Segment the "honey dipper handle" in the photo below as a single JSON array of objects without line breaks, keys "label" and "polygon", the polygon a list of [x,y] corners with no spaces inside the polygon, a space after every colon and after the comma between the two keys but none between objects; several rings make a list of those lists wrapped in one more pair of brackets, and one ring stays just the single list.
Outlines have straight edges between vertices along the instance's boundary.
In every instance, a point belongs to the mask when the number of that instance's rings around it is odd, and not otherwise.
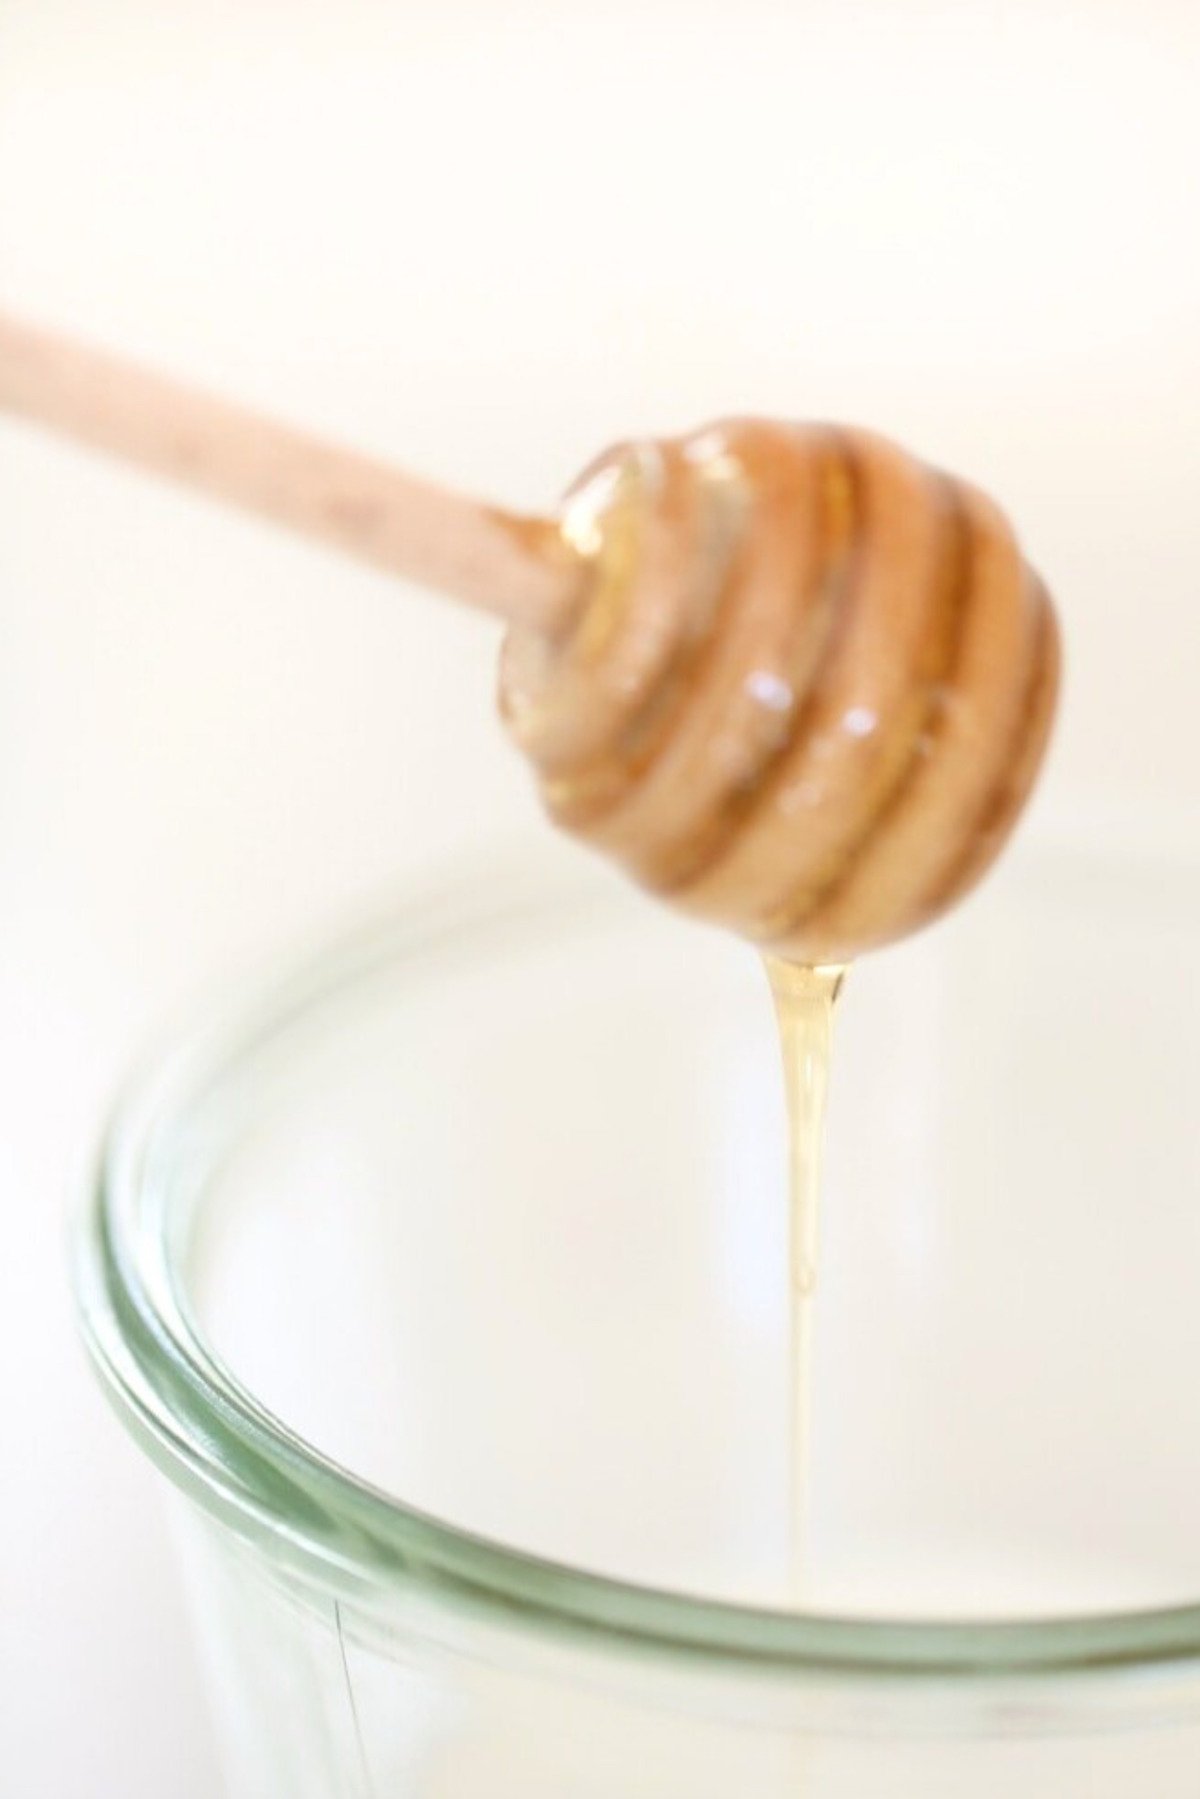
[{"label": "honey dipper handle", "polygon": [[176,383],[107,353],[0,316],[0,408],[80,443],[338,548],[349,555],[519,624],[546,631],[562,623],[574,605],[583,571],[552,520],[509,514]]}]

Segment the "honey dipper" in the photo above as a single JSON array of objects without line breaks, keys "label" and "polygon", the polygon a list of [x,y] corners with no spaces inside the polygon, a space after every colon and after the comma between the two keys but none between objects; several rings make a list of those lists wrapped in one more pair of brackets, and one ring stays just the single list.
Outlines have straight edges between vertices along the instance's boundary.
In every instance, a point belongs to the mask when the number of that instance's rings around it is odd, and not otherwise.
[{"label": "honey dipper", "polygon": [[678,439],[620,444],[590,466],[553,517],[522,517],[460,496],[184,388],[102,353],[0,317],[0,407],[261,515],[507,619],[499,698],[507,729],[533,763],[551,816],[679,907],[737,930],[773,954],[811,963],[838,962],[916,929],[962,897],[996,857],[1036,777],[1052,722],[1060,661],[1052,602],[999,510],[980,492],[863,430],[736,419]]}]

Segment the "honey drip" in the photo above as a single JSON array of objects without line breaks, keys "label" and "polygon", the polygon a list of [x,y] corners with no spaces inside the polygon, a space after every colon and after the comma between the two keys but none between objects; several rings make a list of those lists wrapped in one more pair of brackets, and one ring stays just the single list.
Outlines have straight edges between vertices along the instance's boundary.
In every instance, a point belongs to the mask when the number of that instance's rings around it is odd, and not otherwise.
[{"label": "honey drip", "polygon": [[789,1599],[802,1604],[805,1580],[811,1430],[813,1315],[817,1285],[821,1168],[834,1012],[846,971],[843,965],[808,965],[770,956],[765,961],[775,1008],[784,1074],[788,1138],[788,1437]]}]

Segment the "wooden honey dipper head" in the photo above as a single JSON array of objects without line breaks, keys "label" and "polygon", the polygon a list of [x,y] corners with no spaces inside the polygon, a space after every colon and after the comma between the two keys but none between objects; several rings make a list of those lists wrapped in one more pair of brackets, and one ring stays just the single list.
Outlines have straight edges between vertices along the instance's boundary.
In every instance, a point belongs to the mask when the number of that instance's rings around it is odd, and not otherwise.
[{"label": "wooden honey dipper head", "polygon": [[550,815],[680,908],[733,928],[774,953],[809,962],[840,961],[911,932],[953,905],[990,866],[1034,783],[1050,731],[1058,684],[1059,644],[1052,603],[1002,515],[982,493],[864,431],[748,420],[723,423],[682,439],[621,444],[594,463],[566,497],[562,531],[592,571],[580,603],[560,631],[510,630],[502,659],[499,702],[510,733],[533,762]]}]

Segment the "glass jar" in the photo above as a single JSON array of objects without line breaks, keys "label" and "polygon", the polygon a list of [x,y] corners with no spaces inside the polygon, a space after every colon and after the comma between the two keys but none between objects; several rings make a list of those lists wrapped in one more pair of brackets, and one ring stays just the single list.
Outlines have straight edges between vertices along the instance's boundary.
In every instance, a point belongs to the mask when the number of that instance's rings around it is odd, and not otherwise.
[{"label": "glass jar", "polygon": [[1022,843],[981,895],[940,928],[852,970],[838,1017],[815,1320],[806,1585],[800,1610],[789,1601],[782,1107],[766,984],[746,948],[660,912],[598,869],[485,866],[346,942],[168,1060],[119,1110],[78,1240],[78,1283],[89,1349],[128,1428],[169,1482],[233,1799],[784,1799],[1192,1799],[1200,1757],[1200,1564],[1196,1277],[1200,1267],[1200,858],[1077,827],[1072,843]]}]

